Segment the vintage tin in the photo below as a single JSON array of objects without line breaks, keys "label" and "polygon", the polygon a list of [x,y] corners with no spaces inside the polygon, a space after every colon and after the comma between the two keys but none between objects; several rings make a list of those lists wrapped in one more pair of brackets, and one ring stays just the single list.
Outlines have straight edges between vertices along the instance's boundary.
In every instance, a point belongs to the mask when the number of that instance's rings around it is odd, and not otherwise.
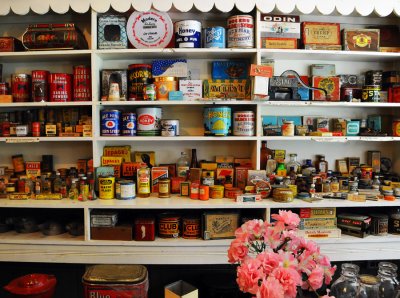
[{"label": "vintage tin", "polygon": [[168,95],[170,91],[177,91],[178,89],[178,82],[175,77],[156,77],[155,79],[156,93],[156,99],[159,100],[168,100]]},{"label": "vintage tin", "polygon": [[29,132],[29,130],[28,125],[16,125],[16,136],[19,137],[27,136]]},{"label": "vintage tin", "polygon": [[250,80],[244,79],[235,79],[215,80],[209,79],[207,80],[203,80],[203,94],[204,98],[218,99],[228,99],[245,100],[251,98],[251,85]]},{"label": "vintage tin", "polygon": [[169,198],[171,193],[171,182],[169,178],[163,178],[158,180],[158,197],[161,198]]},{"label": "vintage tin", "polygon": [[213,27],[209,27],[204,29],[204,48],[224,48],[226,47],[225,28],[220,26],[217,26]]},{"label": "vintage tin", "polygon": [[246,60],[231,60],[227,61],[212,61],[212,80],[220,80],[235,79],[239,80],[248,79],[249,75],[249,62]]},{"label": "vintage tin", "polygon": [[89,66],[83,65],[78,65],[73,67],[73,100],[76,101],[91,101],[91,69]]},{"label": "vintage tin", "polygon": [[357,100],[361,100],[362,94],[362,89],[357,87],[341,87],[340,90],[340,100],[349,102],[353,101],[353,99]]},{"label": "vintage tin", "polygon": [[170,213],[163,213],[158,216],[158,234],[160,238],[178,238],[180,235],[180,216],[175,215]]},{"label": "vintage tin", "polygon": [[98,178],[99,186],[99,198],[102,199],[108,199],[106,200],[112,199],[114,198],[115,186],[115,177],[111,176],[101,176]]},{"label": "vintage tin", "polygon": [[123,297],[148,298],[148,288],[149,286],[148,275],[146,267],[141,265],[110,265],[94,265],[88,268],[83,276],[82,281],[84,288],[84,298],[98,298],[103,297],[112,298]]},{"label": "vintage tin", "polygon": [[388,225],[388,232],[392,234],[400,234],[400,211],[398,208],[397,210],[391,213],[390,214]]},{"label": "vintage tin", "polygon": [[209,195],[209,189],[210,189],[208,185],[200,185],[199,188],[199,200],[200,200],[204,201],[209,200],[210,196]]},{"label": "vintage tin", "polygon": [[16,173],[21,173],[25,172],[25,165],[24,161],[23,156],[22,154],[20,154],[12,156],[12,161],[15,174]]},{"label": "vintage tin", "polygon": [[33,70],[32,73],[32,101],[35,102],[44,102],[48,101],[48,77],[50,73],[49,71],[43,70]]},{"label": "vintage tin", "polygon": [[238,111],[233,113],[233,135],[238,136],[254,136],[255,134],[255,115],[253,111]]},{"label": "vintage tin", "polygon": [[126,17],[119,15],[113,15],[107,14],[105,15],[100,15],[98,18],[98,28],[97,35],[98,45],[98,49],[126,49],[128,46],[126,30]]},{"label": "vintage tin", "polygon": [[0,82],[0,95],[8,95],[9,93],[9,86],[7,82]]},{"label": "vintage tin", "polygon": [[49,98],[50,102],[67,102],[72,100],[72,93],[71,86],[72,88],[71,80],[71,76],[70,74],[62,73],[51,73],[49,76]]},{"label": "vintage tin", "polygon": [[0,52],[11,52],[24,51],[24,48],[21,41],[20,40],[13,37],[7,37],[4,36],[0,37]]},{"label": "vintage tin", "polygon": [[128,67],[128,98],[133,101],[138,100],[143,100],[143,89],[144,85],[148,83],[150,78],[152,78],[152,65],[148,64],[130,64]]},{"label": "vintage tin", "polygon": [[392,135],[398,137],[400,136],[400,118],[397,118],[393,120],[392,125]]},{"label": "vintage tin", "polygon": [[182,237],[186,239],[196,239],[201,237],[201,231],[200,218],[196,217],[189,216],[185,216],[182,220]]},{"label": "vintage tin", "polygon": [[362,90],[362,101],[367,102],[380,102],[380,92],[381,88],[380,85],[365,85]]},{"label": "vintage tin", "polygon": [[203,236],[204,240],[218,239],[231,238],[235,238],[235,231],[239,226],[240,212],[223,212],[211,211],[207,211],[203,213],[202,220],[202,224]]},{"label": "vintage tin", "polygon": [[155,219],[152,217],[143,217],[141,218],[136,218],[134,222],[134,240],[137,241],[154,241],[155,239]]},{"label": "vintage tin", "polygon": [[232,124],[231,113],[231,108],[226,106],[222,106],[220,107],[205,107],[204,110],[203,116],[205,132],[204,135],[207,136],[227,136],[231,133],[232,129],[231,128]]},{"label": "vintage tin", "polygon": [[160,136],[161,132],[161,126],[160,122],[162,117],[162,107],[151,107],[147,108],[136,108],[137,114],[137,136]]},{"label": "vintage tin", "polygon": [[30,101],[31,89],[31,76],[27,74],[12,74],[11,77],[11,92],[13,100],[13,102],[28,102]]},{"label": "vintage tin", "polygon": [[179,136],[179,120],[171,119],[165,119],[161,120],[161,136]]},{"label": "vintage tin", "polygon": [[222,199],[224,196],[224,186],[220,185],[213,185],[215,186],[210,186],[210,197],[213,199]]},{"label": "vintage tin", "polygon": [[100,132],[101,136],[119,136],[121,133],[120,128],[120,124],[121,112],[118,110],[101,110],[100,115],[101,126],[101,130]]},{"label": "vintage tin", "polygon": [[301,26],[302,28],[302,41],[304,45],[314,44],[317,45],[341,45],[340,28],[340,23],[309,22],[302,22]]},{"label": "vintage tin", "polygon": [[175,22],[174,26],[175,38],[175,48],[201,48],[201,22],[194,20],[184,20]]},{"label": "vintage tin", "polygon": [[240,188],[234,187],[225,187],[224,197],[225,196],[226,198],[235,199],[236,199],[236,197],[243,194],[243,192]]},{"label": "vintage tin", "polygon": [[295,126],[293,121],[286,121],[282,124],[281,128],[282,136],[294,136],[294,128]]},{"label": "vintage tin", "polygon": [[136,113],[130,112],[126,112],[122,114],[122,136],[136,136],[136,126],[137,128],[136,119]]},{"label": "vintage tin", "polygon": [[227,48],[254,48],[254,23],[252,15],[236,15],[228,18],[227,23]]},{"label": "vintage tin", "polygon": [[379,51],[380,31],[379,29],[343,29],[343,46],[344,50],[349,51]]},{"label": "vintage tin", "polygon": [[[191,182],[190,185],[190,195],[189,193],[190,199],[198,200],[199,198],[199,191],[200,183],[198,182]],[[181,186],[182,187],[183,187],[182,183]],[[182,191],[182,188],[181,189]]]},{"label": "vintage tin", "polygon": [[40,126],[40,122],[32,122],[32,126],[31,130],[33,138],[34,137],[39,137],[41,135]]},{"label": "vintage tin", "polygon": [[155,101],[156,99],[156,85],[152,82],[155,80],[151,79],[147,79],[147,83],[144,83],[143,88],[143,100],[148,101]]},{"label": "vintage tin", "polygon": [[386,236],[388,233],[389,216],[385,214],[381,214],[375,213],[377,214],[371,214],[371,222],[370,233],[373,235],[382,236]]},{"label": "vintage tin", "polygon": [[115,198],[121,200],[127,200],[136,198],[136,186],[134,181],[130,180],[120,180],[115,182]]}]

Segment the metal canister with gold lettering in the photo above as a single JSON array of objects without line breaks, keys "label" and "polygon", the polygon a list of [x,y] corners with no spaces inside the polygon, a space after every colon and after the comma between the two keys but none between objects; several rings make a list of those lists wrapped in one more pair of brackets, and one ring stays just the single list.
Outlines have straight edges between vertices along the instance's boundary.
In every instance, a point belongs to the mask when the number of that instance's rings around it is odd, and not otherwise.
[{"label": "metal canister with gold lettering", "polygon": [[201,234],[200,231],[200,218],[192,216],[187,216],[182,219],[182,234],[183,238],[188,239],[195,239],[200,238]]}]

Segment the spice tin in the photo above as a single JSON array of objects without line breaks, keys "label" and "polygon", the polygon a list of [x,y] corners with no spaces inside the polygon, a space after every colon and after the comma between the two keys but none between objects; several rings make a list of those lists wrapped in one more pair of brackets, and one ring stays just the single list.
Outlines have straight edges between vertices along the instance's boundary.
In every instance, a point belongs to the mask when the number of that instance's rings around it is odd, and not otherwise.
[{"label": "spice tin", "polygon": [[205,106],[203,115],[205,131],[205,136],[228,136],[231,132],[231,128],[232,124],[231,119],[231,107],[222,106],[220,107],[215,107],[209,108]]},{"label": "spice tin", "polygon": [[0,95],[6,95],[10,93],[8,93],[9,91],[9,86],[7,82],[0,82]]},{"label": "spice tin", "polygon": [[136,114],[132,112],[126,112],[122,114],[122,136],[136,136]]},{"label": "spice tin", "polygon": [[164,238],[178,238],[180,235],[180,216],[175,215],[168,213],[164,213],[159,215],[158,224],[158,233],[159,237]]},{"label": "spice tin", "polygon": [[32,122],[32,126],[31,130],[33,138],[34,137],[39,137],[41,135],[40,130],[40,122]]},{"label": "spice tin", "polygon": [[134,234],[134,240],[137,241],[154,241],[155,239],[155,219],[152,217],[144,217],[142,218],[136,218],[134,222],[135,231]]},{"label": "spice tin", "polygon": [[225,28],[220,26],[215,26],[217,27],[209,27],[204,29],[204,47],[207,48],[225,48]]},{"label": "spice tin", "polygon": [[159,100],[168,100],[168,96],[170,91],[177,91],[178,89],[178,82],[175,77],[156,77],[155,79],[156,95],[156,99]]},{"label": "spice tin", "polygon": [[387,215],[383,214],[371,214],[371,226],[370,231],[372,235],[383,236],[387,235],[388,231],[388,224],[389,218]]},{"label": "spice tin", "polygon": [[199,190],[200,184],[197,182],[192,182],[190,185],[190,198],[193,199],[198,200],[199,198]]},{"label": "spice tin", "polygon": [[182,220],[182,237],[186,239],[195,239],[200,238],[201,235],[200,218],[196,217],[191,217],[187,216],[189,217],[184,217]]},{"label": "spice tin", "polygon": [[161,120],[161,136],[179,136],[179,120],[166,119],[162,119],[164,120]]},{"label": "spice tin", "polygon": [[194,20],[184,20],[175,22],[174,26],[175,38],[175,48],[201,48],[201,22]]},{"label": "spice tin", "polygon": [[115,179],[113,176],[101,176],[98,178],[99,186],[99,198],[102,199],[114,199]]},{"label": "spice tin", "polygon": [[239,111],[233,113],[233,135],[238,136],[254,136],[255,134],[255,116],[254,112],[250,111]]},{"label": "spice tin", "polygon": [[115,182],[115,198],[118,199],[123,200],[127,200],[136,198],[136,186],[134,181],[130,180],[122,180]]},{"label": "spice tin", "polygon": [[252,15],[236,15],[228,18],[227,25],[228,30],[227,31],[227,48],[254,48],[254,23]]},{"label": "spice tin", "polygon": [[51,73],[49,76],[49,98],[50,102],[64,102],[71,101],[72,97],[71,87],[71,76],[70,74],[62,73]]},{"label": "spice tin", "polygon": [[136,108],[137,114],[137,136],[160,136],[161,132],[161,126],[160,122],[162,117],[162,107],[152,107],[148,108]]},{"label": "spice tin", "polygon": [[199,190],[199,200],[204,200],[202,201],[209,200],[209,186],[207,185],[200,185]]},{"label": "spice tin", "polygon": [[152,78],[152,66],[149,64],[130,64],[128,67],[128,88],[129,100],[143,100],[143,89],[144,85],[148,83],[148,79]]},{"label": "spice tin", "polygon": [[400,119],[398,118],[397,118],[393,120],[392,125],[392,135],[395,136],[400,136]]},{"label": "spice tin", "polygon": [[141,265],[108,265],[94,265],[88,268],[83,276],[84,296],[86,298],[98,298],[103,297],[112,298],[123,297],[148,298],[148,288],[149,286],[148,275],[146,267]]},{"label": "spice tin", "polygon": [[292,121],[287,121],[283,122],[282,127],[281,125],[282,136],[294,136],[294,122]]},{"label": "spice tin", "polygon": [[380,102],[380,95],[381,87],[378,85],[365,85],[362,90],[362,101],[367,102]]},{"label": "spice tin", "polygon": [[73,67],[73,97],[74,101],[91,101],[91,68],[88,66],[82,65],[78,65]]},{"label": "spice tin", "polygon": [[31,85],[31,76],[27,74],[13,74],[11,77],[11,93],[13,98],[13,102],[28,102],[30,99],[31,90],[30,92]]},{"label": "spice tin", "polygon": [[121,133],[120,128],[120,124],[121,112],[118,110],[103,110],[100,112],[101,122],[101,136],[119,136]]},{"label": "spice tin", "polygon": [[33,70],[32,73],[32,101],[35,102],[47,102],[48,100],[48,81],[49,71],[43,70]]},{"label": "spice tin", "polygon": [[222,199],[224,196],[224,186],[220,185],[213,185],[215,186],[210,186],[210,197],[213,199]]}]

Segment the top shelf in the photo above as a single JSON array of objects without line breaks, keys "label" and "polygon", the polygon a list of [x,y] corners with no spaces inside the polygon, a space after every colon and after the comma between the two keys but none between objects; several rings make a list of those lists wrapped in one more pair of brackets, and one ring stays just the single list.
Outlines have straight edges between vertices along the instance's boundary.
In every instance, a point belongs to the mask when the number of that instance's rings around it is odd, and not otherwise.
[{"label": "top shelf", "polygon": [[53,62],[59,62],[65,60],[71,61],[75,61],[90,60],[91,55],[92,51],[90,50],[51,50],[49,51],[34,51],[12,52],[2,52],[0,56],[0,62]]}]

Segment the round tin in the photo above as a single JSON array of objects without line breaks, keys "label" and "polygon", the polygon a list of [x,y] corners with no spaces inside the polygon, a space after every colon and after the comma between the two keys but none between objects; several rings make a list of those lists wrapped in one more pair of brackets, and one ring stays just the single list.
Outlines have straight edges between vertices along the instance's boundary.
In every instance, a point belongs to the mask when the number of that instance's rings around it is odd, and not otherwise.
[{"label": "round tin", "polygon": [[225,40],[225,28],[220,26],[215,26],[217,27],[209,27],[204,29],[204,47],[207,48],[225,48],[226,41]]},{"label": "round tin", "polygon": [[115,183],[115,195],[116,199],[125,200],[133,199],[136,198],[136,186],[133,180],[121,180]]},{"label": "round tin", "polygon": [[292,121],[284,121],[281,127],[282,136],[294,136],[294,122]]},{"label": "round tin", "polygon": [[91,101],[91,69],[89,66],[83,65],[78,65],[73,67],[73,100],[76,101]]},{"label": "round tin", "polygon": [[222,106],[220,107],[205,107],[203,115],[205,131],[205,136],[228,136],[231,132],[231,128],[232,124],[231,119],[231,107]]},{"label": "round tin", "polygon": [[238,111],[233,113],[233,135],[238,136],[254,136],[255,134],[255,116],[254,112],[250,111]]},{"label": "round tin", "polygon": [[136,136],[136,114],[132,112],[126,112],[122,114],[122,136]]},{"label": "round tin", "polygon": [[179,136],[179,120],[166,119],[162,119],[164,120],[161,120],[161,136],[169,136],[167,137],[174,136]]},{"label": "round tin", "polygon": [[210,197],[213,199],[222,199],[224,196],[224,186],[220,185],[213,185],[215,186],[210,186]]},{"label": "round tin", "polygon": [[389,216],[385,214],[371,214],[371,226],[370,231],[372,235],[383,236],[387,235],[388,231]]},{"label": "round tin", "polygon": [[161,132],[161,126],[160,122],[162,117],[162,107],[148,107],[144,108],[136,108],[137,114],[137,136],[160,136]]},{"label": "round tin", "polygon": [[152,78],[152,65],[148,64],[130,64],[128,67],[128,88],[129,100],[135,101],[136,100],[143,100],[143,89],[145,84],[149,83],[148,79]]},{"label": "round tin", "polygon": [[33,70],[32,73],[32,101],[35,102],[47,102],[48,100],[48,77],[50,73],[49,71],[43,70]]},{"label": "round tin", "polygon": [[25,165],[24,161],[23,156],[22,154],[20,154],[12,156],[12,161],[15,174],[16,173],[21,173],[25,171]]},{"label": "round tin", "polygon": [[120,124],[121,112],[118,110],[103,110],[100,112],[101,122],[101,136],[119,136],[121,133],[120,128]]},{"label": "round tin", "polygon": [[184,20],[175,22],[174,26],[175,38],[175,48],[201,48],[201,22],[194,20]]},{"label": "round tin", "polygon": [[161,198],[169,198],[170,196],[170,182],[171,182],[169,178],[162,178],[164,179],[160,179],[158,183],[159,183],[159,188],[158,197]]},{"label": "round tin", "polygon": [[184,217],[182,220],[182,237],[186,239],[195,239],[200,238],[201,234],[200,231],[200,218],[196,217],[191,217],[187,216],[189,217]]},{"label": "round tin", "polygon": [[159,100],[168,100],[168,96],[170,91],[177,91],[178,89],[178,82],[175,77],[157,77],[155,79],[156,95],[156,99]]},{"label": "round tin", "polygon": [[158,233],[160,238],[178,238],[180,234],[180,216],[175,215],[167,213],[165,213],[159,215],[158,224]]},{"label": "round tin", "polygon": [[209,200],[209,186],[207,185],[200,185],[199,190],[199,200],[204,200],[202,201]]},{"label": "round tin", "polygon": [[236,15],[228,18],[227,23],[227,48],[254,48],[254,23],[252,15]]},{"label": "round tin", "polygon": [[112,199],[114,198],[115,186],[115,178],[112,176],[101,176],[98,178],[99,186],[99,198],[102,199]]},{"label": "round tin", "polygon": [[11,79],[11,92],[13,100],[13,102],[28,102],[30,99],[31,91],[31,76],[27,74],[12,74]]},{"label": "round tin", "polygon": [[7,82],[0,82],[0,95],[7,95],[9,91],[9,86]]},{"label": "round tin", "polygon": [[400,119],[398,118],[397,118],[393,120],[392,125],[392,135],[394,136],[398,136],[396,137],[400,136]]},{"label": "round tin", "polygon": [[71,101],[72,97],[71,84],[71,76],[70,74],[62,73],[51,73],[49,76],[49,98],[50,102],[64,102]]},{"label": "round tin", "polygon": [[362,101],[367,102],[380,102],[380,93],[381,89],[380,85],[365,85],[362,90]]}]

